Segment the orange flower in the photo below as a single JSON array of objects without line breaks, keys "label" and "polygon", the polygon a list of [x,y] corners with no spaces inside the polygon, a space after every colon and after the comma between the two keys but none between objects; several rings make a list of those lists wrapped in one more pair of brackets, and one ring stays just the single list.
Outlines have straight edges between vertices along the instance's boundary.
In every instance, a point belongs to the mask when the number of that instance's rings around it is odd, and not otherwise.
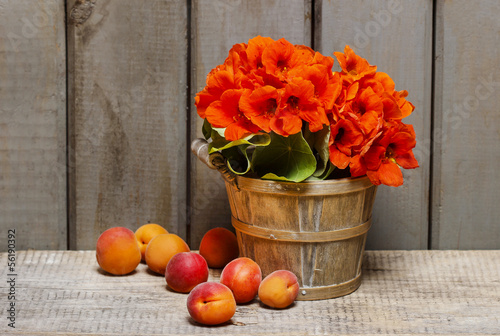
[{"label": "orange flower", "polygon": [[364,88],[371,87],[374,92],[379,95],[382,95],[384,92],[393,93],[395,88],[395,83],[386,73],[380,72],[373,73],[375,74],[364,76],[360,81],[360,86]]},{"label": "orange flower", "polygon": [[414,111],[415,107],[413,104],[405,99],[409,93],[405,90],[397,92],[395,91],[393,94],[393,96],[398,103],[400,109],[402,114],[401,118],[404,118],[408,116]]},{"label": "orange flower", "polygon": [[246,51],[247,49],[247,45],[243,43],[235,44],[230,50],[228,56],[225,61],[223,65],[227,71],[229,71],[233,76],[236,75],[241,67],[248,67],[248,60]]},{"label": "orange flower", "polygon": [[388,128],[379,142],[370,147],[370,148],[364,156],[364,161],[366,165],[367,175],[374,185],[385,184],[391,186],[399,186],[403,184],[403,177],[400,166],[406,169],[418,168],[418,164],[411,150],[416,145],[415,134],[412,127],[400,123]]},{"label": "orange flower", "polygon": [[211,103],[215,101],[220,99],[221,95],[228,89],[235,89],[234,78],[232,74],[223,67],[219,67],[211,71],[207,77],[207,86],[200,92],[196,95],[195,100],[195,105],[197,108],[197,112],[200,117],[205,118],[205,114],[206,110]]},{"label": "orange flower", "polygon": [[331,75],[326,65],[322,64],[315,64],[313,65],[306,65],[298,66],[289,72],[289,76],[294,77],[300,77],[311,82],[314,86],[314,97],[328,110],[332,109],[335,101],[339,95],[342,88],[340,77]]},{"label": "orange flower", "polygon": [[266,132],[271,132],[270,122],[275,116],[275,112],[279,104],[279,91],[274,87],[268,85],[256,89],[253,91],[247,90],[240,100],[239,106],[241,111],[243,111],[246,116],[250,118],[252,122]]},{"label": "orange flower", "polygon": [[366,136],[370,137],[374,136],[382,125],[382,120],[384,105],[379,96],[374,93],[370,86],[368,88],[362,91],[350,102],[345,105],[345,112],[351,114],[354,118],[358,120],[360,128],[361,128]]},{"label": "orange flower", "polygon": [[353,50],[349,46],[345,46],[344,53],[338,52],[334,52],[334,56],[335,55],[344,73],[353,80],[358,80],[366,75],[374,74],[377,68],[376,66],[372,66],[363,58],[355,54]]},{"label": "orange flower", "polygon": [[330,160],[334,165],[340,169],[344,169],[349,165],[353,151],[352,148],[361,144],[364,138],[361,131],[351,120],[341,119],[331,126],[331,134],[329,148]]},{"label": "orange flower", "polygon": [[275,41],[271,38],[267,37],[263,37],[259,35],[257,37],[250,39],[248,43],[248,47],[246,51],[247,57],[249,64],[252,69],[256,69],[262,67],[262,54],[264,49],[270,44]]},{"label": "orange flower", "polygon": [[244,94],[245,89],[238,90],[227,90],[222,94],[221,99],[210,104],[206,110],[206,118],[213,127],[218,128],[225,128],[224,136],[227,140],[232,141],[240,139],[247,135],[259,132],[260,128],[251,122],[251,120],[240,111],[239,106],[240,97]]},{"label": "orange flower", "polygon": [[[285,87],[283,95],[280,103],[280,107],[276,114],[277,119],[282,119],[286,118],[291,119],[289,123],[277,120],[271,121],[271,129],[277,133],[284,136],[297,133],[302,129],[302,120],[309,122],[309,128],[311,132],[315,132],[321,130],[324,124],[328,124],[329,122],[324,109],[314,97],[314,85],[309,81],[295,76]],[[286,129],[281,128],[283,125],[287,126]]]},{"label": "orange flower", "polygon": [[307,63],[314,57],[308,49],[302,48],[297,49],[289,42],[282,38],[269,44],[263,51],[262,56],[262,63],[265,70],[268,73],[277,75],[281,80],[286,80],[286,75],[288,71],[298,65]]},{"label": "orange flower", "polygon": [[394,119],[402,119],[402,112],[399,107],[398,103],[395,98],[388,93],[384,92],[381,97],[381,100],[383,104],[383,116],[385,120]]},{"label": "orange flower", "polygon": [[359,154],[352,156],[351,158],[349,166],[350,167],[349,171],[351,175],[351,177],[357,177],[366,175],[367,173],[366,165],[365,165],[363,157]]}]

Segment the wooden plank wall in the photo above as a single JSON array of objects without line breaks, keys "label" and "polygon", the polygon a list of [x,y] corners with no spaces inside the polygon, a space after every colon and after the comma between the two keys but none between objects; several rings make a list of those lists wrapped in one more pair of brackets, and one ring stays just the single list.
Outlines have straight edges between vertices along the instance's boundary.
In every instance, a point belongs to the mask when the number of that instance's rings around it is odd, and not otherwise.
[{"label": "wooden plank wall", "polygon": [[69,77],[70,186],[70,229],[72,233],[69,247],[77,249],[93,249],[100,233],[111,226],[125,226],[134,230],[144,223],[155,222],[185,238],[186,166],[186,126],[187,6],[185,1],[155,0],[151,1],[121,0],[102,1],[68,1],[68,19]]},{"label": "wooden plank wall", "polygon": [[18,249],[38,248],[43,249],[67,249],[66,200],[66,65],[64,0],[48,0],[46,1],[0,1],[0,224],[2,241],[1,250],[7,250],[7,229],[16,229]]},{"label": "wooden plank wall", "polygon": [[[297,0],[268,0],[250,1],[198,0],[192,2],[193,13],[192,17],[193,83],[192,97],[205,86],[206,76],[211,69],[222,63],[227,56],[230,48],[237,43],[246,42],[251,38],[258,35],[267,36],[277,39],[284,37],[295,44],[311,45],[311,1]],[[205,232],[211,228],[219,226],[231,228],[230,217],[230,210],[224,183],[219,173],[215,171],[211,171],[196,158],[192,155],[191,176],[191,247],[197,248]],[[192,138],[202,137],[201,128],[203,121],[192,107]]]},{"label": "wooden plank wall", "polygon": [[[407,89],[410,93],[408,98],[416,107],[416,111],[404,121],[414,125],[418,140],[428,138],[430,133],[431,117],[432,60],[432,0],[379,1],[354,0],[340,6],[334,1],[317,1],[317,14],[321,17],[316,34],[317,47],[322,53],[330,55],[334,51],[343,51],[346,44],[350,45],[358,54],[377,66],[377,70],[388,73],[395,81],[397,90]],[[367,249],[426,249],[428,242],[428,205],[430,152],[428,143],[416,153],[420,168],[404,171],[405,184],[397,188],[382,186],[378,187],[373,216],[374,222],[368,236]]]},{"label": "wooden plank wall", "polygon": [[485,0],[472,2],[465,0],[439,1],[436,10],[436,73],[434,127],[433,141],[434,149],[432,208],[432,249],[500,249],[500,198],[499,194],[500,168],[500,61],[500,2],[493,0]]},{"label": "wooden plank wall", "polygon": [[405,186],[398,188],[380,187],[375,205],[374,224],[369,234],[367,249],[463,249],[500,248],[499,170],[500,114],[496,108],[500,103],[500,80],[495,71],[500,63],[500,51],[498,47],[500,4],[495,0],[468,1],[420,0],[358,0],[348,1],[304,0],[53,0],[39,2],[0,0],[0,227],[3,232],[13,227],[20,231],[18,248],[57,249],[93,249],[98,235],[108,227],[121,225],[134,229],[147,222],[156,222],[189,241],[192,248],[198,248],[202,236],[208,229],[218,226],[230,227],[230,213],[222,179],[194,158],[189,151],[189,141],[201,135],[201,122],[193,105],[193,96],[203,88],[207,72],[224,60],[230,47],[259,34],[276,38],[285,37],[293,43],[309,45],[327,55],[348,45],[396,80],[397,89],[407,89],[417,109],[407,121],[415,126],[418,143],[415,153],[420,163],[420,169],[405,172]]}]

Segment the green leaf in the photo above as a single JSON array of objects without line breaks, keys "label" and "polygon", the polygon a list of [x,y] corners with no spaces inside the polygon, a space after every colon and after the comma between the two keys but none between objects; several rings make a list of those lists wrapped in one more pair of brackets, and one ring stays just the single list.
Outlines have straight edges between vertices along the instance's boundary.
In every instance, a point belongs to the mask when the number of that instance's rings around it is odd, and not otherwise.
[{"label": "green leaf", "polygon": [[276,174],[270,173],[268,173],[261,177],[263,179],[271,180],[286,181],[291,181],[285,177],[274,175]]},{"label": "green leaf", "polygon": [[331,162],[328,162],[327,165],[327,169],[325,169],[324,173],[318,176],[315,176],[314,174],[307,179],[307,181],[319,181],[327,179],[336,168]]},{"label": "green leaf", "polygon": [[256,133],[258,134],[253,134],[241,139],[234,141],[229,141],[224,138],[217,135],[212,134],[212,141],[209,146],[209,153],[211,153],[224,150],[232,147],[244,145],[261,146],[266,146],[270,144],[271,140],[269,134],[265,133]]},{"label": "green leaf", "polygon": [[250,145],[241,145],[239,146],[231,147],[222,151],[221,152],[223,156],[227,159],[227,165],[230,170],[234,173],[240,175],[246,174],[250,169],[250,161],[248,157],[247,149]]},{"label": "green leaf", "polygon": [[207,119],[204,119],[204,121],[202,129],[203,135],[207,141],[211,136],[212,132],[212,128],[210,123],[209,123]]},{"label": "green leaf", "polygon": [[310,132],[308,127],[305,128],[304,133],[304,137],[308,143],[310,147],[314,149],[317,155],[317,163],[316,170],[313,174],[313,176],[318,177],[323,175],[327,169],[329,162],[329,147],[328,145],[330,137],[330,127],[325,125],[322,130],[315,132]]},{"label": "green leaf", "polygon": [[212,127],[213,132],[212,133],[212,137],[214,137],[215,136],[224,138],[224,136],[225,128],[216,128]]},{"label": "green leaf", "polygon": [[257,147],[252,157],[252,166],[259,176],[270,176],[269,173],[273,174],[278,177],[284,178],[290,181],[299,182],[304,180],[315,172],[316,168],[316,160],[312,151],[308,144],[300,132],[296,134],[284,137],[272,132],[270,144],[264,147]]}]

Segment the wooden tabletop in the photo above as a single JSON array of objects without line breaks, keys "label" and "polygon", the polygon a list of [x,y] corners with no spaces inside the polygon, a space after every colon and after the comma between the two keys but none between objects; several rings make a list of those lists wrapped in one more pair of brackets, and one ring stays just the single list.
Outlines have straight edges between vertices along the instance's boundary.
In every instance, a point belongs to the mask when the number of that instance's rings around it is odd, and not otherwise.
[{"label": "wooden tabletop", "polygon": [[[256,299],[249,304],[238,306],[234,317],[226,324],[215,327],[208,327],[197,324],[189,317],[186,307],[187,295],[168,291],[163,277],[150,273],[142,263],[133,274],[126,276],[110,276],[101,271],[96,263],[94,251],[18,251],[15,256],[15,270],[8,270],[8,253],[1,253],[1,274],[0,283],[1,307],[0,334],[41,335],[273,335],[369,335],[377,334],[420,335],[500,335],[500,251],[366,251],[364,260],[362,285],[356,292],[341,298],[318,301],[298,301],[290,309],[278,310],[266,308]],[[15,307],[15,329],[8,327],[11,301]],[[218,272],[213,270],[209,280],[218,280]]]}]

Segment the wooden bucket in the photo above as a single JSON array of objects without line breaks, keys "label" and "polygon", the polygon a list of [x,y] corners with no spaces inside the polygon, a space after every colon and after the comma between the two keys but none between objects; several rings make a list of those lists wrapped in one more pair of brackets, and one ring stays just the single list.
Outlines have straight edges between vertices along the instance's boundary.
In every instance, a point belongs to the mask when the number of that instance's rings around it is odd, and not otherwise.
[{"label": "wooden bucket", "polygon": [[361,284],[361,264],[368,230],[371,224],[371,214],[377,188],[365,177],[313,182],[293,183],[246,178],[238,176],[233,181],[226,179],[226,187],[232,214],[232,224],[236,230],[241,256],[249,257],[259,264],[264,276],[278,269],[290,270],[297,275],[301,287],[297,300],[315,300],[339,297],[355,291]]},{"label": "wooden bucket", "polygon": [[338,297],[354,292],[361,284],[361,266],[367,233],[371,223],[371,215],[377,187],[373,185],[367,177],[296,183],[254,179],[235,175],[228,170],[222,156],[217,153],[208,155],[208,143],[202,139],[195,139],[191,146],[193,153],[210,168],[219,170],[225,180],[232,216],[232,224],[236,230],[241,256],[249,257],[258,263],[264,276],[282,268],[291,271],[297,276],[300,286],[298,300],[316,300]]}]

